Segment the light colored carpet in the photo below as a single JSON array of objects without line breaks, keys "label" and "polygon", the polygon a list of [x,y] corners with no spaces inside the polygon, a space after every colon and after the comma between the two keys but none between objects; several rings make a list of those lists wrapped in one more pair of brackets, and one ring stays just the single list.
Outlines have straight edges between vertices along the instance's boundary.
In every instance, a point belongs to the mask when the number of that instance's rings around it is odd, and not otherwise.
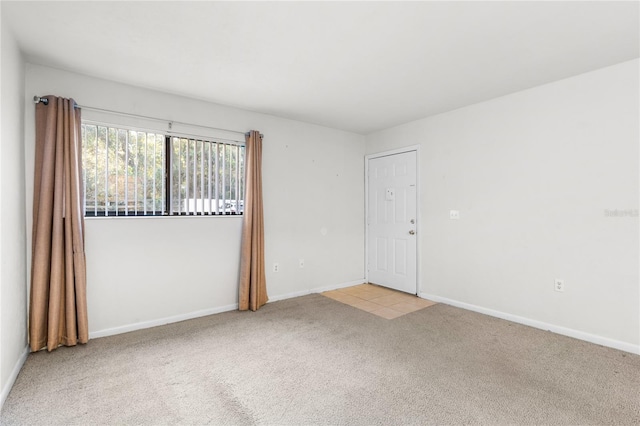
[{"label": "light colored carpet", "polygon": [[30,355],[0,415],[1,425],[66,424],[158,424],[375,425],[445,424],[640,424],[640,357],[441,304],[388,321],[318,294],[268,304],[258,312],[232,312],[90,341],[89,345]]}]

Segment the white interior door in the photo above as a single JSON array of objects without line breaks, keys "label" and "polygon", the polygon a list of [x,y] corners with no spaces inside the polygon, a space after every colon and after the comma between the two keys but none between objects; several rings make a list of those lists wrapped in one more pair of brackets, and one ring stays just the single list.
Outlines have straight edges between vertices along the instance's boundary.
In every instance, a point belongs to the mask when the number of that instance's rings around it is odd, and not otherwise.
[{"label": "white interior door", "polygon": [[417,174],[417,151],[406,152],[368,159],[368,203],[367,207],[368,281],[372,283],[417,295],[417,240],[416,236],[417,206],[416,178]]}]

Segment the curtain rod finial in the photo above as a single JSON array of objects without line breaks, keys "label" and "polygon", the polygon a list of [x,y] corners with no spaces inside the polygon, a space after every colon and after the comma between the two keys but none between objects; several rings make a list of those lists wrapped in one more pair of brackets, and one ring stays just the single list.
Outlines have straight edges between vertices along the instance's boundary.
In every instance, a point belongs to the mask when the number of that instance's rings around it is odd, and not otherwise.
[{"label": "curtain rod finial", "polygon": [[38,96],[34,96],[33,99],[34,103],[37,104],[41,102],[46,105],[48,105],[49,100],[46,98],[42,98]]}]

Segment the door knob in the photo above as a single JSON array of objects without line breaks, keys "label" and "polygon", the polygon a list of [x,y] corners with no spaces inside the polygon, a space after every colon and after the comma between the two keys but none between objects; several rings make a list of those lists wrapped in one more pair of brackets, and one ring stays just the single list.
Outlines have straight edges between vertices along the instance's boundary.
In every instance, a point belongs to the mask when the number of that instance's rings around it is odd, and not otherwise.
[{"label": "door knob", "polygon": [[410,230],[409,233],[410,235],[414,235],[415,233],[415,231],[414,230]]}]

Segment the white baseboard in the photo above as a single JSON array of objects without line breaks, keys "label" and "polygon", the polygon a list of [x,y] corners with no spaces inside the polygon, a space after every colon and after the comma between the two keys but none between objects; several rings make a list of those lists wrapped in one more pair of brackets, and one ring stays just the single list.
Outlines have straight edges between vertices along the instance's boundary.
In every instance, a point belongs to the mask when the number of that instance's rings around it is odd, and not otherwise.
[{"label": "white baseboard", "polygon": [[596,344],[640,355],[640,345],[636,345],[626,342],[616,340],[588,333],[568,328],[499,311],[446,298],[434,295],[424,293],[420,293],[420,297],[436,302],[445,304],[476,312],[544,330]]},{"label": "white baseboard", "polygon": [[[117,327],[92,332],[88,335],[91,339],[120,334],[167,324],[215,314],[234,310],[238,309],[238,304],[234,304],[179,315]],[[273,302],[316,293],[347,287],[364,283],[365,279],[359,280],[333,285],[273,296],[269,296],[269,302]]]},{"label": "white baseboard", "polygon": [[335,285],[320,287],[316,288],[311,291],[313,293],[318,293],[349,287],[366,283],[367,282],[365,278],[362,279],[353,281],[339,284]]},{"label": "white baseboard", "polygon": [[269,303],[270,303],[278,301],[302,296],[310,294],[312,292],[309,290],[302,290],[304,291],[300,291],[283,294],[274,296],[269,296],[268,304]]},{"label": "white baseboard", "polygon": [[16,362],[7,381],[2,388],[2,392],[0,394],[0,410],[1,410],[18,376],[18,375],[24,364],[30,351],[28,346],[25,346],[24,350]]},{"label": "white baseboard", "polygon": [[133,331],[182,321],[234,310],[238,309],[238,304],[233,304],[220,307],[197,311],[193,312],[164,318],[121,326],[98,331],[90,332],[89,337],[92,338],[97,338],[120,334]]},{"label": "white baseboard", "polygon": [[365,283],[366,281],[363,279],[354,281],[343,283],[327,286],[313,288],[305,290],[273,296],[269,296],[269,302],[274,302],[287,299],[298,297],[310,294],[319,293],[332,290],[348,287]]}]

